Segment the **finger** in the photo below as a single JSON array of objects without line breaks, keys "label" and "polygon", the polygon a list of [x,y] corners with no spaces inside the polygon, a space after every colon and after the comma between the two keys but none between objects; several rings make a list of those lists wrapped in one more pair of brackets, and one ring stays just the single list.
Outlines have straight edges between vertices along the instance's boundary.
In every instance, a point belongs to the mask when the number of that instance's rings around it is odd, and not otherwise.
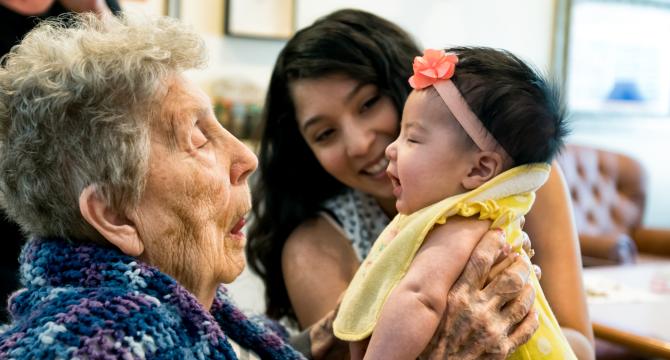
[{"label": "finger", "polygon": [[502,250],[498,255],[498,256],[494,262],[494,266],[495,265],[505,260],[512,252],[512,248],[510,244],[506,242],[503,245]]},{"label": "finger", "polygon": [[532,265],[533,269],[538,280],[540,280],[542,276],[542,272],[540,267],[538,265],[534,264]]},{"label": "finger", "polygon": [[508,337],[506,341],[508,348],[508,353],[511,353],[516,350],[519,346],[528,342],[533,335],[539,327],[539,321],[538,314],[535,309],[531,309],[531,310],[528,314],[516,328],[512,332]]},{"label": "finger", "polygon": [[[502,260],[494,264],[489,272],[487,277],[486,284],[489,284],[497,275],[503,271],[513,263],[517,254],[512,253],[502,258]],[[505,246],[509,246],[507,243]]]},{"label": "finger", "polygon": [[447,359],[447,338],[446,336],[442,336],[438,342],[436,346],[429,359],[435,359],[433,360],[442,359]]},{"label": "finger", "polygon": [[497,304],[498,308],[509,301],[518,296],[528,282],[531,269],[530,263],[525,260],[523,256],[516,256],[513,263],[494,278],[483,290],[485,298],[493,299],[497,299],[498,303]]},{"label": "finger", "polygon": [[424,359],[439,359],[443,357],[446,352],[446,340],[445,325],[447,317],[447,312],[444,312],[439,324],[435,332],[428,345],[420,357]]},{"label": "finger", "polygon": [[446,347],[446,343],[442,342],[443,341],[438,341],[437,343],[424,350],[424,351],[420,357],[420,359],[437,360],[447,359]]},{"label": "finger", "polygon": [[501,313],[497,310],[494,310],[495,316],[490,319],[490,320],[478,335],[475,344],[484,349],[484,353],[489,354],[501,354],[506,355],[507,351],[505,347],[507,344],[506,339],[510,326],[508,320],[501,317]]},{"label": "finger", "polygon": [[535,297],[535,292],[533,287],[531,284],[527,284],[518,296],[504,306],[501,311],[501,317],[510,321],[510,329],[515,328],[529,313],[534,303]]},{"label": "finger", "polygon": [[309,338],[310,336],[310,348],[313,358],[320,358],[326,354],[337,340],[333,334],[332,325],[336,314],[336,310],[331,311],[316,323],[310,327]]},{"label": "finger", "polygon": [[462,273],[452,287],[452,290],[464,287],[480,289],[484,286],[489,272],[495,260],[503,250],[504,244],[504,233],[500,230],[489,230],[481,239],[473,251]]},{"label": "finger", "polygon": [[534,254],[534,250],[532,249],[532,245],[528,235],[524,232],[522,232],[522,239],[521,241],[523,250],[528,254],[529,258],[533,256]]}]

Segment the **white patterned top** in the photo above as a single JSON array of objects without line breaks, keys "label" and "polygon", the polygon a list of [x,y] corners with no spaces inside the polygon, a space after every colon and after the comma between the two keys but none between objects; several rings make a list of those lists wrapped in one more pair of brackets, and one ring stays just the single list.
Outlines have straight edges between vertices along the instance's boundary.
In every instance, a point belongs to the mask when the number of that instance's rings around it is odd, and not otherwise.
[{"label": "white patterned top", "polygon": [[329,218],[333,216],[335,221],[342,231],[345,236],[350,240],[359,260],[365,259],[374,242],[382,231],[390,221],[377,202],[371,195],[352,189],[348,189],[347,191],[324,202],[323,206]]}]

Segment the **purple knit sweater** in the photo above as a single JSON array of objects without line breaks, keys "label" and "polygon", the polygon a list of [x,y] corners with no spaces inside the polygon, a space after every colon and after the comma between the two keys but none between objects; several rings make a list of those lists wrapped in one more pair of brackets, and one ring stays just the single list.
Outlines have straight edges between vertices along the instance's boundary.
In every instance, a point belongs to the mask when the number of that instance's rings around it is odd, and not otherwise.
[{"label": "purple knit sweater", "polygon": [[35,239],[28,242],[21,255],[21,275],[24,288],[15,293],[10,299],[9,308],[13,321],[0,331],[0,358],[31,359],[79,358],[86,359],[237,359],[227,338],[260,355],[264,359],[303,359],[302,355],[294,350],[277,334],[259,320],[249,318],[233,305],[224,288],[220,287],[210,312],[206,311],[190,293],[173,279],[155,268],[123,254],[117,250],[88,244],[75,244],[63,239]]}]

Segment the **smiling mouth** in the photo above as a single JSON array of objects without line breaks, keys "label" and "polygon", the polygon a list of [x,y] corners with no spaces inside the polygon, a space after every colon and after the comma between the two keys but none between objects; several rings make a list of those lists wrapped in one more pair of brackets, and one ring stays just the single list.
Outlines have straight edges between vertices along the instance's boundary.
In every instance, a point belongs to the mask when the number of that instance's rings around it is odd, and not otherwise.
[{"label": "smiling mouth", "polygon": [[361,169],[361,173],[372,176],[377,176],[380,174],[385,172],[388,166],[389,162],[389,161],[386,157],[382,157],[379,161],[369,166],[362,170]]}]

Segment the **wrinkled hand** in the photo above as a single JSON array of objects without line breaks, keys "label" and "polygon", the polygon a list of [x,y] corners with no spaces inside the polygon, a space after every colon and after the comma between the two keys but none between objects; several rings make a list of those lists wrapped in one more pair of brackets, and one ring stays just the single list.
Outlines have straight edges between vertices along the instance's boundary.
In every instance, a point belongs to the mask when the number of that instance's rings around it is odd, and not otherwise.
[{"label": "wrinkled hand", "polygon": [[[537,315],[532,308],[534,300],[534,291],[528,281],[532,265],[523,257],[510,252],[500,231],[491,230],[486,233],[473,252],[463,272],[450,291],[446,311],[435,335],[421,357],[427,359],[504,359],[520,345],[528,341],[538,327]],[[502,259],[499,263],[505,266],[493,268],[496,261]]]},{"label": "wrinkled hand", "polygon": [[[498,273],[508,267],[511,263],[511,257],[506,257],[506,258],[498,260],[489,273],[488,279],[489,283]],[[529,258],[533,257],[535,253],[531,246],[531,242],[526,232],[522,232],[522,248],[528,256]],[[541,279],[541,269],[537,264],[532,264],[532,268],[538,280]],[[505,245],[505,249],[508,249],[507,245]],[[505,253],[505,257],[506,255],[509,253]]]},{"label": "wrinkled hand", "polygon": [[336,310],[331,311],[324,317],[310,327],[311,354],[313,359],[323,359],[336,342],[337,338],[333,335],[332,325],[337,313],[337,308]]},{"label": "wrinkled hand", "polygon": [[309,328],[309,335],[311,344],[310,348],[311,352],[311,358],[315,360],[337,360],[349,358],[349,344],[336,338],[333,332],[333,323],[339,309],[339,303],[342,297],[341,296],[335,309],[331,311]]}]

